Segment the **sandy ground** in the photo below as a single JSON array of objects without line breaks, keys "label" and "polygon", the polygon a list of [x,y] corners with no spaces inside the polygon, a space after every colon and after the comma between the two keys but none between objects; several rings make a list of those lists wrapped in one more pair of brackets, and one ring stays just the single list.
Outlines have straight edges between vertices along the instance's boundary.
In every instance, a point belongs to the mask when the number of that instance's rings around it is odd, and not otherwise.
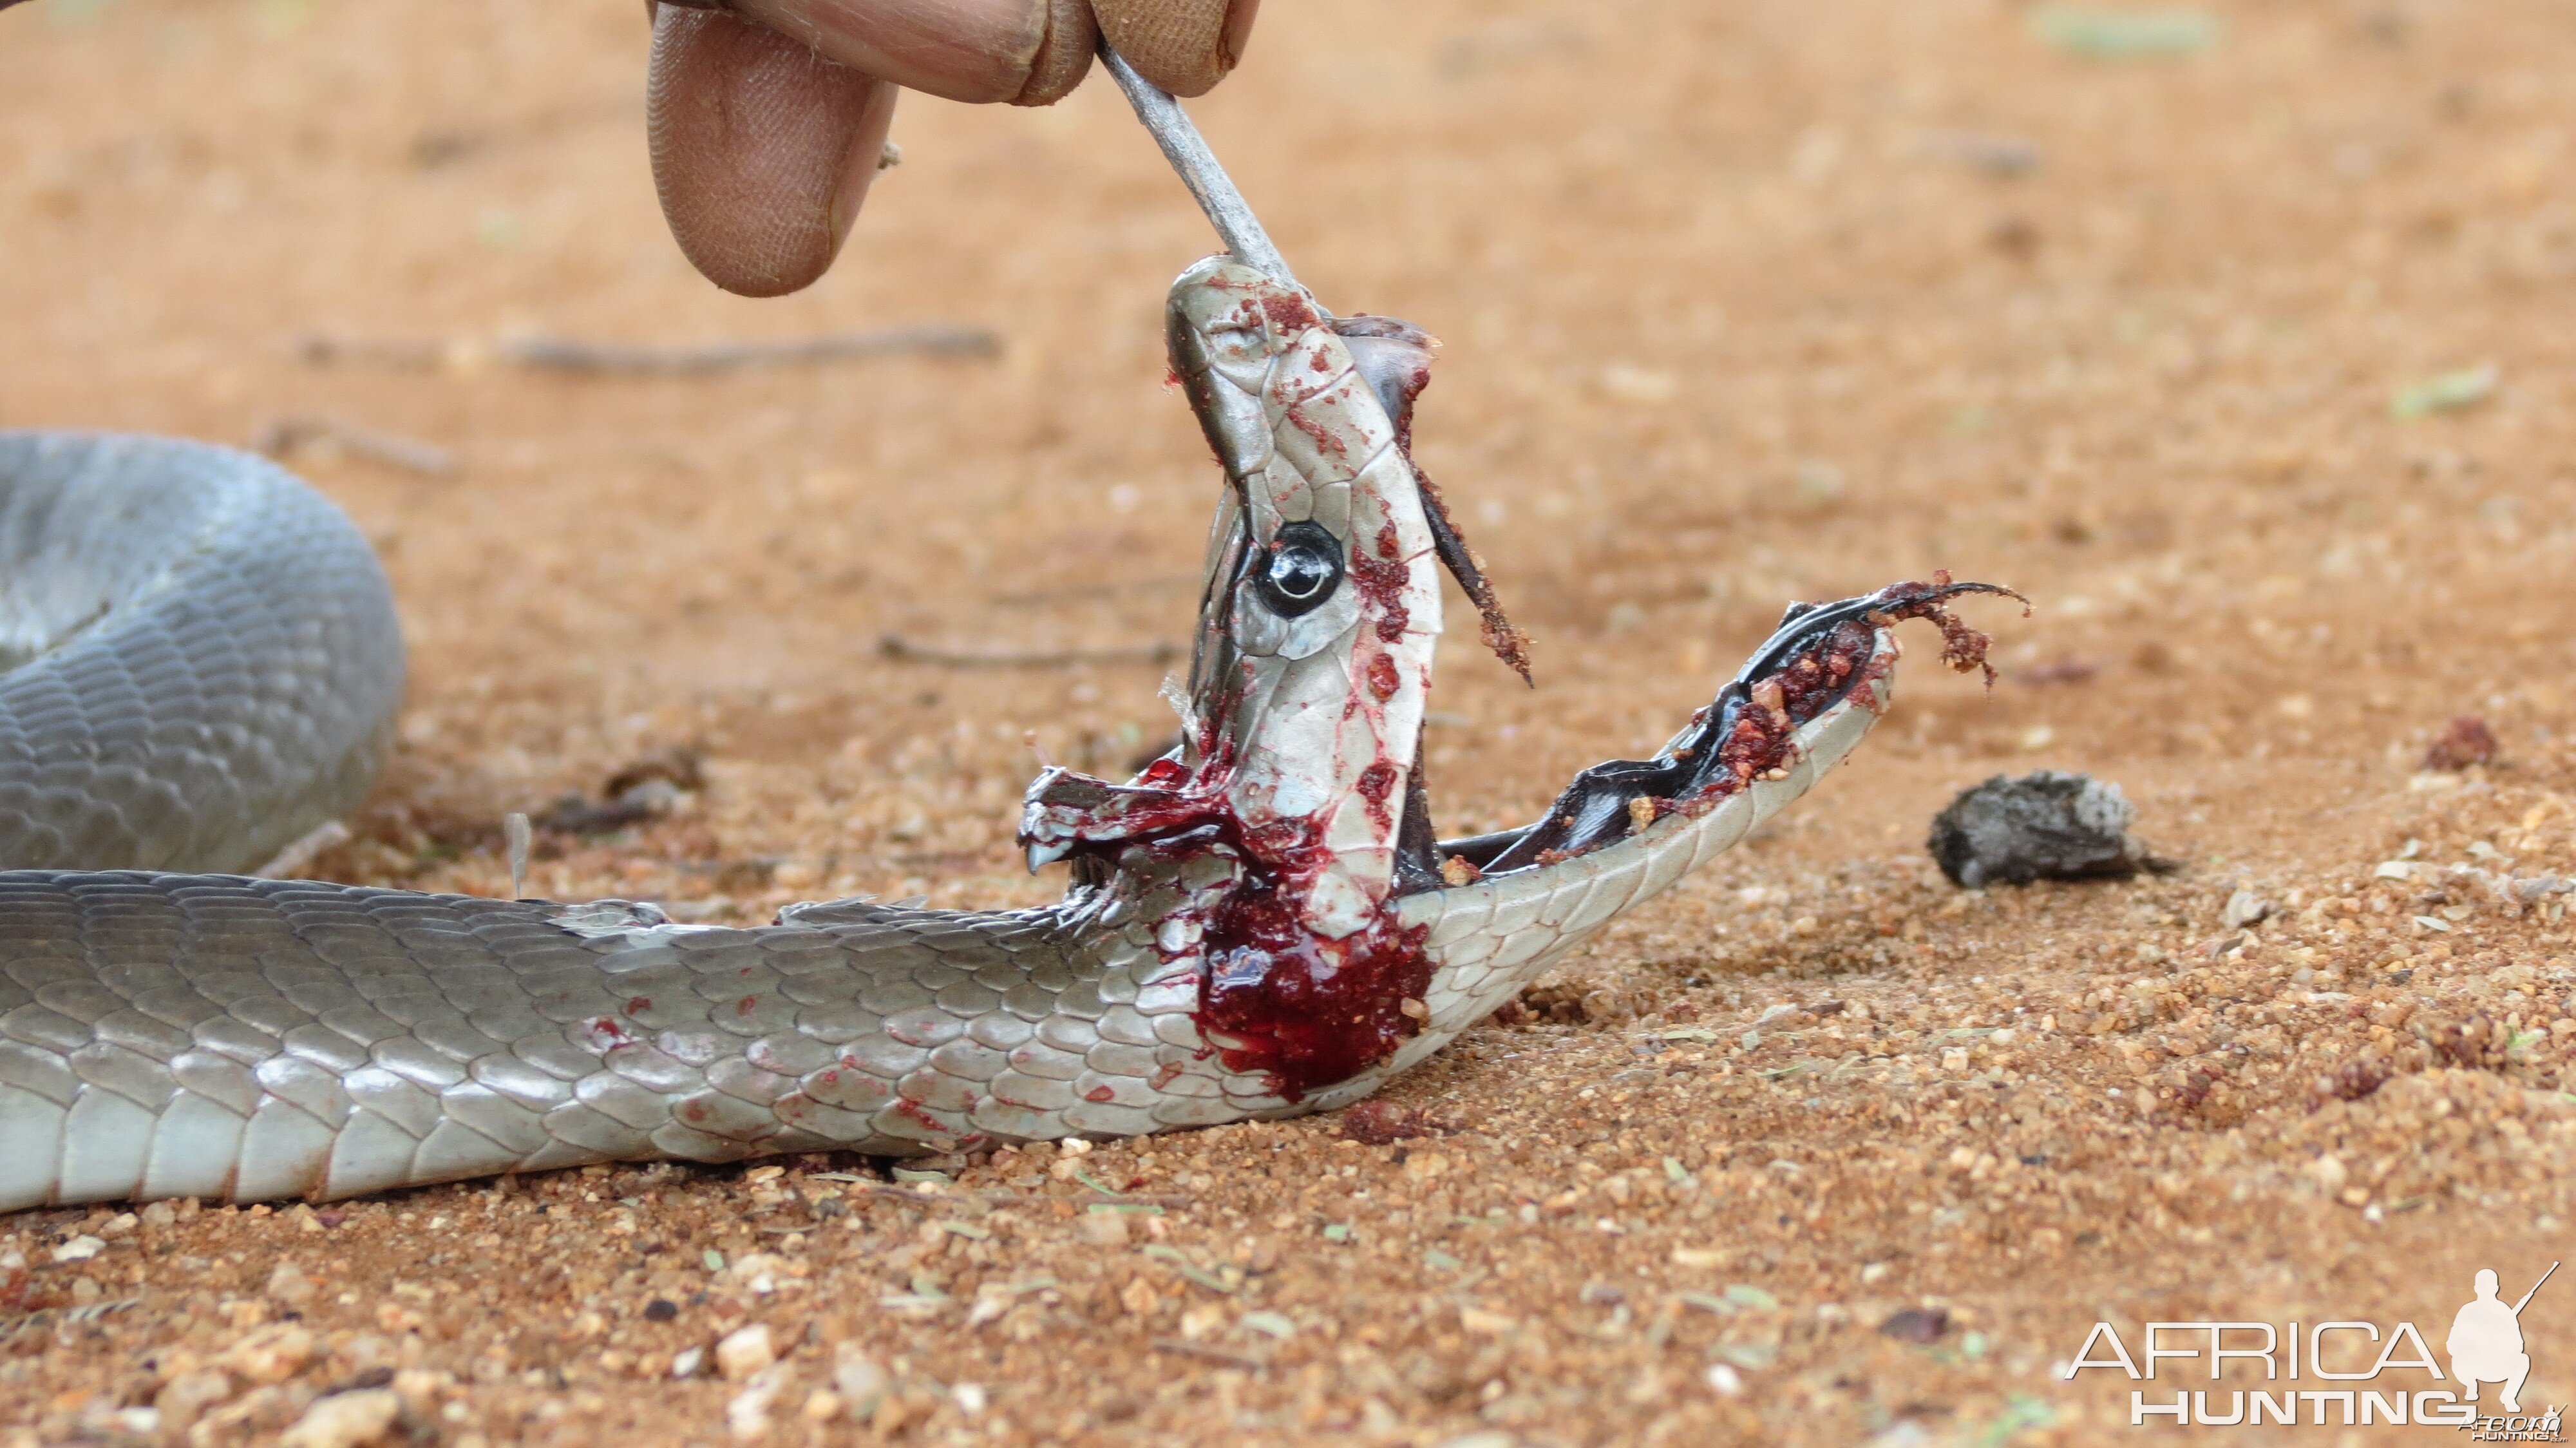
[{"label": "sandy ground", "polygon": [[[1787,819],[1634,917],[1391,1093],[1431,1134],[1369,1145],[1337,1117],[966,1162],[899,1183],[859,1160],[589,1171],[311,1208],[27,1212],[1,1228],[0,1442],[268,1442],[330,1392],[304,1442],[691,1442],[1595,1444],[2140,1442],[2119,1372],[2057,1377],[2094,1325],[2196,1320],[2413,1322],[2435,1348],[2481,1266],[2517,1295],[2569,1242],[2576,967],[2549,876],[2576,872],[2576,751],[2567,740],[2576,275],[2575,35],[2547,0],[2235,2],[2195,54],[2102,59],[1996,0],[1428,0],[1272,5],[1248,68],[1198,113],[1306,279],[1334,307],[1404,314],[1447,340],[1419,447],[1539,648],[1531,692],[1458,637],[1445,649],[1430,769],[1445,829],[1518,823],[1584,764],[1658,743],[1790,601],[1948,569],[2026,589],[2037,615],[1984,606],[2006,677],[1990,696],[1915,659],[1875,737]],[[1098,86],[1043,114],[906,101],[895,171],[829,281],[785,302],[729,300],[693,278],[660,228],[643,156],[634,0],[363,5],[306,0],[47,0],[0,15],[0,425],[111,426],[235,441],[313,417],[449,451],[444,478],[322,443],[292,460],[362,520],[392,569],[414,651],[402,755],[331,877],[500,893],[499,816],[584,792],[659,750],[702,750],[704,779],[674,816],[614,834],[544,840],[531,892],[642,897],[734,922],[828,891],[1027,904],[1061,887],[1016,869],[1008,837],[1031,730],[1052,756],[1114,769],[1167,727],[1150,664],[976,671],[884,657],[886,634],[935,648],[1130,650],[1182,639],[1214,474],[1159,356],[1161,290],[1210,240],[1114,94]],[[2118,780],[2173,874],[2126,884],[1954,890],[1920,848],[1931,813],[1969,782],[2044,765]],[[565,379],[507,363],[513,336],[679,345],[929,322],[994,328],[1000,361],[900,359],[706,379]],[[2532,1404],[2576,1398],[2576,1279],[2525,1312]],[[2417,773],[2428,740],[2455,714],[2483,715],[2501,754],[2466,773]],[[428,344],[430,365],[307,361],[306,339]],[[2299,1427],[2263,1441],[2415,1440],[2446,1429]]]}]

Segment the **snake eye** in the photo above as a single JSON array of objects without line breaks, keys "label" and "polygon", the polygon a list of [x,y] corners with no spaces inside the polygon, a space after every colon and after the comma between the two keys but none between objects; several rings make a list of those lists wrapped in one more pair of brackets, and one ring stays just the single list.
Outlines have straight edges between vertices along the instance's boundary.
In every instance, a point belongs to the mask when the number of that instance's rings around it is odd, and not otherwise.
[{"label": "snake eye", "polygon": [[1279,616],[1292,619],[1313,610],[1333,594],[1342,579],[1344,570],[1341,544],[1328,530],[1312,522],[1299,522],[1281,528],[1258,565],[1258,584],[1265,603]]}]

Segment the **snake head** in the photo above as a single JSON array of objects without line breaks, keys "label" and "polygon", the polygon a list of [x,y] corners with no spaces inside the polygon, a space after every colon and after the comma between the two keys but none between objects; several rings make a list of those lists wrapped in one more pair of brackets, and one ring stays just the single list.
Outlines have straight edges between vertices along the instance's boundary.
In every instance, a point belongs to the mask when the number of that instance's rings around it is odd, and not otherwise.
[{"label": "snake head", "polygon": [[1055,771],[1033,791],[1022,831],[1035,859],[1221,821],[1230,846],[1298,903],[1298,923],[1324,940],[1342,940],[1369,926],[1393,891],[1398,843],[1441,616],[1434,537],[1396,422],[1427,366],[1427,338],[1400,324],[1374,324],[1347,340],[1309,294],[1221,256],[1194,265],[1173,284],[1167,313],[1171,364],[1227,477],[1209,547],[1181,750],[1132,786],[1091,789]]},{"label": "snake head", "polygon": [[[1406,790],[1417,750],[1441,608],[1433,536],[1388,398],[1354,350],[1309,295],[1221,256],[1197,263],[1174,283],[1167,312],[1172,364],[1227,475],[1229,496],[1212,537],[1190,701],[1201,725],[1191,758],[1231,760],[1223,792],[1258,865],[1301,886],[1301,923],[1328,940],[1362,929],[1391,892]],[[1374,351],[1385,339],[1367,336],[1355,344]]]}]

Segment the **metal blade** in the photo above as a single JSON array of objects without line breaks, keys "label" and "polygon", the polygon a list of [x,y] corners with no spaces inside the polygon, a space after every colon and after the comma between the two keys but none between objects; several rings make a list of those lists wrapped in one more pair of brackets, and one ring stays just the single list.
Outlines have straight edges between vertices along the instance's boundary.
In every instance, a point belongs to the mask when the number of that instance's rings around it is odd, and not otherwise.
[{"label": "metal blade", "polygon": [[1231,256],[1283,285],[1298,286],[1295,277],[1191,120],[1171,95],[1140,75],[1102,38],[1099,54],[1140,118],[1214,226]]}]

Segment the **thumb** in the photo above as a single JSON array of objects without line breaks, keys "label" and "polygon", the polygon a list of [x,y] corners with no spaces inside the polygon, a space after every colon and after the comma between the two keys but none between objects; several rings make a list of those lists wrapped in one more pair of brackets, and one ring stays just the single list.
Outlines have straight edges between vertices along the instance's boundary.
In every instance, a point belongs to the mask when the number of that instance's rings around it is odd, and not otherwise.
[{"label": "thumb", "polygon": [[1237,65],[1245,48],[1260,0],[1092,0],[1101,30],[1113,47],[1149,80],[1178,96],[1198,96],[1211,89]]},{"label": "thumb", "polygon": [[875,175],[894,108],[897,87],[827,61],[796,40],[722,12],[658,5],[647,99],[648,134],[657,189],[673,235],[694,266],[721,288],[747,296],[780,296],[807,286],[831,266]]}]

